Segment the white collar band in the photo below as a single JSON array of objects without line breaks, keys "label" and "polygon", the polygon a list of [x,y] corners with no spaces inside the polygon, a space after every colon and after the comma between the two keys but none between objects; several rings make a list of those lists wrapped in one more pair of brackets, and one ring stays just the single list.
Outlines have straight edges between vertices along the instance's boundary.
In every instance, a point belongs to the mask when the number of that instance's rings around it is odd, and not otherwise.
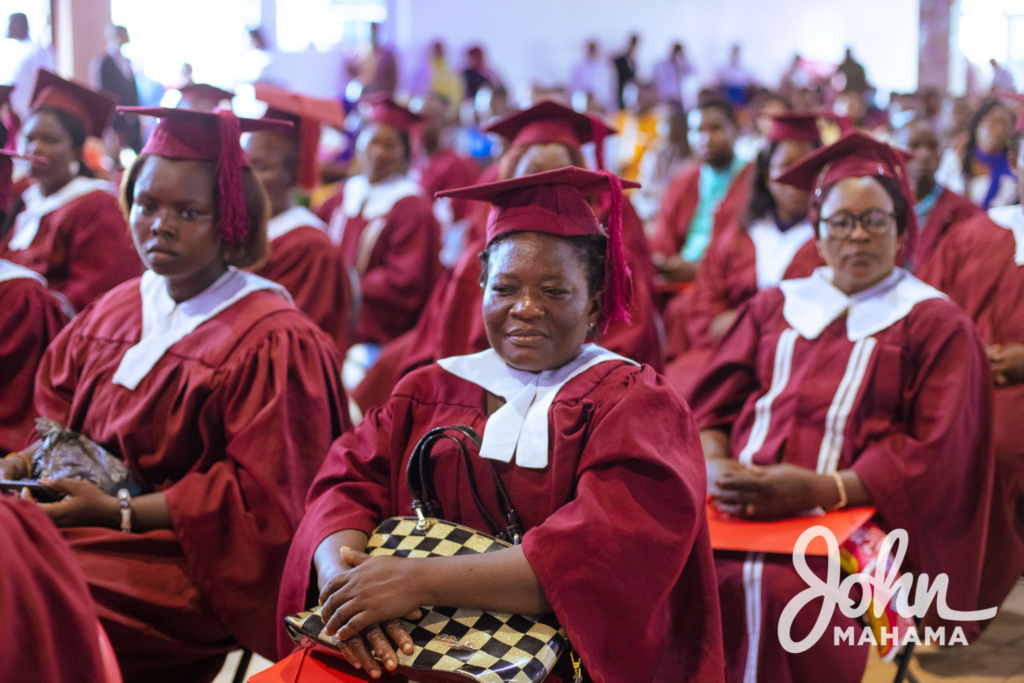
[{"label": "white collar band", "polygon": [[437,364],[449,372],[505,399],[506,403],[487,419],[484,432],[480,456],[508,463],[514,458],[518,466],[537,469],[545,468],[548,464],[549,434],[548,425],[548,412],[559,391],[571,379],[597,364],[617,360],[639,365],[635,362],[593,344],[587,344],[574,360],[555,370],[533,373],[513,369],[492,349],[469,355],[440,359]]},{"label": "white collar band", "polygon": [[319,217],[307,208],[302,206],[294,206],[269,220],[267,227],[268,240],[272,241],[287,234],[300,227],[313,227],[326,232],[327,226]]},{"label": "white collar band", "polygon": [[989,218],[999,226],[1012,231],[1015,241],[1015,263],[1019,266],[1024,265],[1024,208],[1020,204],[993,208],[988,211]]},{"label": "white collar band", "polygon": [[112,192],[112,186],[108,181],[78,176],[74,178],[58,191],[47,197],[43,197],[38,185],[32,185],[21,194],[26,208],[16,217],[12,236],[7,248],[15,251],[27,249],[33,242],[38,232],[41,219],[48,214],[79,198],[97,191]]},{"label": "white collar band", "polygon": [[827,267],[818,267],[810,277],[783,281],[779,286],[785,298],[783,313],[786,322],[804,338],[814,340],[833,322],[845,314],[848,340],[855,342],[886,329],[906,316],[919,303],[926,300],[946,297],[942,293],[919,280],[902,268],[896,268],[890,276],[868,289],[850,296],[846,295],[833,285],[833,270]]}]

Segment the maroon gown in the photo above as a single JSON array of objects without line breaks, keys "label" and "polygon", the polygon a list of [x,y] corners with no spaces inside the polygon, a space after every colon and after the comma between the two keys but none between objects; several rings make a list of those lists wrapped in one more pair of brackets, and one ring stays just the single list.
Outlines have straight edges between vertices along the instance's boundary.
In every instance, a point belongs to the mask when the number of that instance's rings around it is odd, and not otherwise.
[{"label": "maroon gown", "polygon": [[342,263],[338,253],[326,233],[326,226],[313,214],[299,207],[294,207],[280,216],[308,213],[307,220],[299,220],[282,234],[274,234],[272,218],[268,234],[270,239],[268,260],[254,273],[284,286],[292,297],[296,307],[307,315],[334,340],[342,353],[346,349],[352,326],[351,283],[348,270]]},{"label": "maroon gown", "polygon": [[[697,433],[686,407],[653,369],[611,360],[592,367],[565,383],[548,412],[550,435],[548,465],[538,470],[494,461],[527,529],[522,547],[557,615],[594,681],[599,683],[637,681],[718,681],[722,674],[720,628],[704,502],[705,473]],[[280,616],[297,612],[309,605],[310,569],[314,550],[325,537],[343,528],[370,532],[387,516],[411,514],[403,470],[413,447],[430,428],[463,423],[483,434],[487,421],[485,390],[435,364],[404,377],[387,403],[371,411],[362,423],[335,443],[307,499],[307,512],[293,542],[281,594]],[[480,530],[487,528],[464,485],[456,452],[444,442],[434,449],[436,494],[449,519]],[[476,477],[491,515],[498,514],[493,484],[482,460],[474,455]],[[278,640],[282,656],[293,648],[283,630]],[[645,430],[635,429],[637,419],[645,420]]]},{"label": "maroon gown", "polygon": [[[980,214],[971,219],[952,226],[921,273],[921,278],[948,294],[972,318],[984,345],[1024,344],[1024,316],[1021,311],[1024,294],[1024,231],[1018,240],[1014,231],[994,222],[988,214]],[[1024,418],[1024,384],[994,387],[994,435],[998,477],[997,485],[1014,520],[1020,543],[1007,545],[1004,549],[1006,563],[1015,564],[1024,556]],[[990,210],[995,216],[1001,213],[1011,219],[1020,211],[1020,205]],[[1024,217],[1019,217],[1020,224],[1024,229]]]},{"label": "maroon gown", "polygon": [[[687,291],[674,297],[669,303],[664,315],[666,331],[666,354],[669,360],[664,373],[684,400],[688,400],[699,376],[713,353],[716,344],[709,334],[709,326],[719,314],[736,309],[759,291],[757,272],[757,247],[747,230],[734,219],[711,243],[698,269],[694,285]],[[790,259],[781,279],[791,279],[809,276],[815,268],[824,265],[812,236]],[[775,258],[784,258],[790,255],[780,255]]]},{"label": "maroon gown", "polygon": [[16,273],[23,269],[0,260],[0,331],[0,396],[0,449],[4,454],[24,448],[29,437],[35,430],[35,420],[38,416],[33,405],[33,389],[36,372],[46,348],[67,322],[60,303],[37,277],[34,272]]},{"label": "maroon gown", "polygon": [[346,219],[344,212],[357,179],[350,179],[345,186],[346,199],[336,211],[331,223],[332,240],[339,244],[342,261],[346,267],[355,269],[359,276],[359,294],[360,310],[352,343],[386,344],[414,327],[440,273],[440,230],[429,201],[420,195],[408,195],[392,203],[386,212],[379,216],[367,217],[365,204]]},{"label": "maroon gown", "polygon": [[333,342],[277,292],[257,291],[231,305],[173,345],[133,390],[111,382],[124,354],[141,339],[142,307],[139,279],[114,289],[73,320],[46,351],[36,382],[36,407],[39,413],[89,437],[125,461],[147,492],[163,491],[174,529],[125,534],[116,529],[79,527],[61,529],[83,566],[88,584],[127,681],[211,680],[220,668],[225,653],[240,645],[270,657],[274,656],[275,603],[287,549],[302,514],[304,497],[331,443],[349,426],[345,396],[340,384],[340,361]]},{"label": "maroon gown", "polygon": [[9,244],[16,231],[11,230],[0,241],[0,257],[33,270],[46,278],[49,287],[66,298],[75,312],[83,310],[88,304],[117,285],[142,273],[142,267],[133,245],[124,216],[115,196],[107,191],[98,190],[72,200],[41,218],[38,231],[28,248],[19,250],[10,249]]},{"label": "maroon gown", "polygon": [[99,632],[96,609],[90,597],[84,576],[74,555],[48,517],[35,503],[0,494],[0,628],[5,636],[0,641],[0,676],[6,681],[58,683],[102,683],[106,681],[99,645]]},{"label": "maroon gown", "polygon": [[[947,605],[960,611],[998,606],[1022,569],[985,558],[1007,540],[999,506],[993,497],[994,458],[991,443],[991,379],[983,349],[968,317],[937,292],[911,306],[904,316],[892,315],[850,340],[845,312],[808,338],[784,312],[787,297],[779,287],[760,292],[740,308],[738,318],[717,349],[696,388],[691,404],[699,427],[729,433],[734,459],[760,465],[789,463],[821,472],[851,469],[859,474],[878,512],[875,520],[884,530],[905,529],[910,537],[903,572],[949,575]],[[781,647],[776,626],[787,603],[807,586],[794,569],[792,556],[716,552],[728,681],[861,681],[869,645],[833,644],[833,627],[862,629],[857,621],[836,610],[822,640],[805,653],[789,654]],[[798,641],[811,631],[821,603],[818,599],[800,611],[792,635]],[[979,633],[978,623],[947,622],[948,632],[960,625],[969,640]],[[810,558],[811,569],[823,579],[827,566],[824,558]],[[933,608],[923,625],[941,626]],[[784,287],[813,280],[783,282]],[[806,303],[792,309],[807,312]]]}]

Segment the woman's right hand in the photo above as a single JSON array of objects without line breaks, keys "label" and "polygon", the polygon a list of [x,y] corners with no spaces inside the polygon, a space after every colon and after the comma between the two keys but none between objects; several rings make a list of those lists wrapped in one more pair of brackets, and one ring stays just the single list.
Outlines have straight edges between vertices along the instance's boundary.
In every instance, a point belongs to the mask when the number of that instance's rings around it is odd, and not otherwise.
[{"label": "woman's right hand", "polygon": [[25,458],[17,454],[12,454],[0,461],[0,479],[9,480],[20,480],[29,478],[30,474]]}]

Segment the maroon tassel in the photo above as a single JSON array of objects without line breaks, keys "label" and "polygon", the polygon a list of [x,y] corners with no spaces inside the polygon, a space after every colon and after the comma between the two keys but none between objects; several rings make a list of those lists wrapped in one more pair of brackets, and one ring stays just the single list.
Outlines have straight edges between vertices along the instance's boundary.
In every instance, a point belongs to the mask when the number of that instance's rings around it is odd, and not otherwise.
[{"label": "maroon tassel", "polygon": [[586,114],[587,118],[591,120],[593,142],[595,147],[595,158],[598,170],[605,171],[604,148],[604,141],[607,135],[608,129],[598,117],[592,114]]},{"label": "maroon tassel", "polygon": [[603,320],[603,332],[607,332],[610,325],[615,322],[622,321],[631,324],[628,310],[632,302],[632,287],[631,272],[625,254],[622,220],[622,209],[623,197],[621,181],[615,174],[607,171],[601,171],[609,180],[611,187],[611,208],[608,215],[608,231],[606,257],[606,278],[602,316]]},{"label": "maroon tassel", "polygon": [[217,167],[220,223],[219,227],[221,238],[229,244],[241,244],[247,240],[247,219],[242,180],[242,172],[245,162],[240,144],[240,126],[238,118],[230,110],[216,109],[220,147],[220,153]]}]

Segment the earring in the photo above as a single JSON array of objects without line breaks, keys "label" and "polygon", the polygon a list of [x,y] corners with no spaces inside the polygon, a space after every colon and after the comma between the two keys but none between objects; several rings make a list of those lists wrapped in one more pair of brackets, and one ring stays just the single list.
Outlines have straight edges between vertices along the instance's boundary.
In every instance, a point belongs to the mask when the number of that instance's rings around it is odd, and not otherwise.
[{"label": "earring", "polygon": [[73,161],[69,163],[69,171],[70,175],[74,176],[78,176],[81,168],[81,163],[77,161]]}]

